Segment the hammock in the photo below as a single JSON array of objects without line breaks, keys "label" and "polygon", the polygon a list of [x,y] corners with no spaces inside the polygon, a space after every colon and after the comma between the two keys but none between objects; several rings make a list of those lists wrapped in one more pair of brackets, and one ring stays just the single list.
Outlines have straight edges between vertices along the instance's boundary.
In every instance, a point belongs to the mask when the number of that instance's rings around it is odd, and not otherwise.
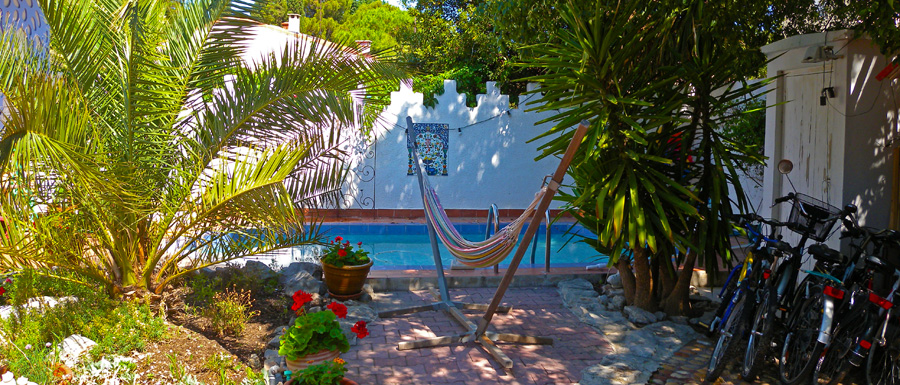
[{"label": "hammock", "polygon": [[449,251],[461,263],[467,266],[478,268],[494,266],[507,257],[517,244],[519,234],[527,219],[532,216],[546,189],[542,188],[536,195],[534,199],[519,217],[508,224],[488,239],[483,241],[470,241],[460,235],[450,220],[442,206],[436,192],[431,186],[427,175],[423,175],[426,188],[424,196],[426,217],[435,229],[438,237]]},{"label": "hammock", "polygon": [[[379,316],[385,318],[426,311],[444,310],[468,332],[428,339],[405,341],[398,344],[399,350],[441,346],[476,341],[499,363],[506,369],[513,368],[513,361],[500,350],[494,341],[534,344],[553,344],[550,338],[491,332],[486,330],[496,312],[509,312],[510,308],[499,305],[512,280],[530,241],[534,237],[541,220],[535,213],[547,210],[553,197],[560,185],[567,169],[588,129],[588,123],[584,120],[577,128],[560,163],[546,187],[542,188],[522,215],[489,239],[478,242],[468,241],[457,232],[440,203],[436,193],[429,183],[423,166],[418,157],[418,150],[413,139],[415,126],[411,117],[407,117],[407,143],[415,162],[420,190],[424,204],[440,292],[435,294],[439,302],[426,305],[379,312]],[[453,255],[466,265],[478,267],[495,265],[505,258],[515,246],[526,218],[531,218],[521,244],[517,249],[489,305],[463,303],[451,300],[437,244],[438,237]],[[476,326],[459,309],[485,310],[485,314]]]}]

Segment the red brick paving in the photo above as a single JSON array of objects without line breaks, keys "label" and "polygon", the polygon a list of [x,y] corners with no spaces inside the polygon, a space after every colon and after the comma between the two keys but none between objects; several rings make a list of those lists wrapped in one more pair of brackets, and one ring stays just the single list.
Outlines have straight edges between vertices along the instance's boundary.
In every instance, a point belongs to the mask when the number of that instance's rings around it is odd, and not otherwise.
[{"label": "red brick paving", "polygon": [[[393,385],[398,384],[571,384],[579,381],[582,369],[596,364],[611,351],[609,342],[593,329],[577,320],[563,304],[556,289],[552,287],[512,288],[505,295],[503,304],[514,306],[509,314],[497,314],[492,321],[491,331],[544,336],[554,338],[554,346],[498,343],[500,347],[514,362],[513,370],[507,372],[500,366],[477,344],[471,343],[440,347],[399,351],[396,346],[398,342],[457,333],[466,331],[445,313],[431,311],[378,320],[369,327],[370,335],[342,356],[348,363],[348,377],[361,384]],[[390,292],[378,294],[378,310],[423,305],[434,301],[429,293],[423,292]],[[494,294],[495,288],[469,288],[451,290],[450,295],[457,301],[486,303]],[[473,322],[477,322],[483,312],[464,310]]]}]

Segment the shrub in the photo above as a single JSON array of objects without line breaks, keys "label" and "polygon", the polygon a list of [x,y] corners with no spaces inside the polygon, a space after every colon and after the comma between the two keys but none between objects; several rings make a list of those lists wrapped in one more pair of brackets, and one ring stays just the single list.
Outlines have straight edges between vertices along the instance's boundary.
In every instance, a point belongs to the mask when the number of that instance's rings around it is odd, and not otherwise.
[{"label": "shrub", "polygon": [[73,334],[80,334],[98,343],[91,353],[96,357],[126,353],[144,348],[146,343],[164,338],[166,333],[165,321],[155,316],[148,306],[111,300],[101,294],[94,293],[80,297],[78,301],[62,303],[53,308],[39,309],[25,309],[19,306],[11,318],[0,320],[0,329],[9,340],[9,344],[0,344],[0,356],[8,359],[10,368],[16,375],[25,376],[39,383],[46,383],[42,379],[51,377],[52,347],[58,344],[65,338]]},{"label": "shrub", "polygon": [[248,321],[259,312],[250,310],[253,303],[250,291],[230,289],[224,292],[215,294],[209,307],[204,310],[204,316],[210,320],[213,330],[220,335],[229,334],[235,336],[240,335],[244,330]]}]

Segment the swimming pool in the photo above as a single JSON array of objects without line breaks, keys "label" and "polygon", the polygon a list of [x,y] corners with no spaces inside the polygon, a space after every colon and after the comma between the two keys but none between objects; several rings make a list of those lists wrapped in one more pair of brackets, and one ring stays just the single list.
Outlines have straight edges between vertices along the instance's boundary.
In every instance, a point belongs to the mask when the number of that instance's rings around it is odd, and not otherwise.
[{"label": "swimming pool", "polygon": [[[336,223],[334,224],[323,224],[321,230],[330,238],[340,236],[352,243],[363,242],[363,247],[375,261],[373,269],[403,269],[407,268],[432,269],[434,265],[426,224],[392,224]],[[578,226],[571,229],[569,224],[551,224],[550,255],[551,265],[560,267],[581,266],[606,263],[607,257],[600,254],[590,246],[577,241],[581,237],[572,238],[572,234],[587,234],[586,230]],[[282,266],[299,261],[313,261],[319,253],[319,247],[307,246],[283,250],[270,256],[258,259],[266,262]],[[485,224],[457,224],[456,227],[460,234],[472,241],[484,240]],[[536,236],[537,244],[535,255],[535,265],[543,267],[545,258],[546,226],[542,224]],[[449,268],[454,258],[439,241],[442,262],[445,268]],[[524,267],[531,264],[532,246],[530,245],[520,265]],[[508,266],[513,256],[514,250],[499,266]],[[519,238],[521,242],[523,230]]]}]

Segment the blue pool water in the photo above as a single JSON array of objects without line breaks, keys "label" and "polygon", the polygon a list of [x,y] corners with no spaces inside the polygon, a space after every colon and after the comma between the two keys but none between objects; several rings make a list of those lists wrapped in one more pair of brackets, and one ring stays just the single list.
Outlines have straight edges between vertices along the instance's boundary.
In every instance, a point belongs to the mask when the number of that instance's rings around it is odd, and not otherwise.
[{"label": "blue pool water", "polygon": [[[341,224],[323,224],[322,229],[329,238],[340,236],[353,244],[361,242],[375,262],[373,269],[426,268],[433,268],[434,264],[426,224]],[[567,223],[551,225],[551,246],[550,261],[552,266],[584,266],[607,262],[607,257],[599,254],[592,247],[577,241],[581,238],[572,234],[588,234],[582,227],[571,228]],[[309,261],[318,255],[318,250],[312,247],[299,247],[294,249],[284,250],[274,255],[271,262],[283,266],[295,261]],[[455,226],[460,234],[472,241],[484,240],[485,224],[460,224]],[[535,264],[541,266],[545,263],[546,227],[542,225],[537,234],[537,248],[535,254]],[[449,268],[454,258],[438,240],[442,262],[445,268]],[[520,265],[525,266],[531,264],[532,245],[530,245]],[[508,266],[513,256],[514,250],[499,266]]]}]

